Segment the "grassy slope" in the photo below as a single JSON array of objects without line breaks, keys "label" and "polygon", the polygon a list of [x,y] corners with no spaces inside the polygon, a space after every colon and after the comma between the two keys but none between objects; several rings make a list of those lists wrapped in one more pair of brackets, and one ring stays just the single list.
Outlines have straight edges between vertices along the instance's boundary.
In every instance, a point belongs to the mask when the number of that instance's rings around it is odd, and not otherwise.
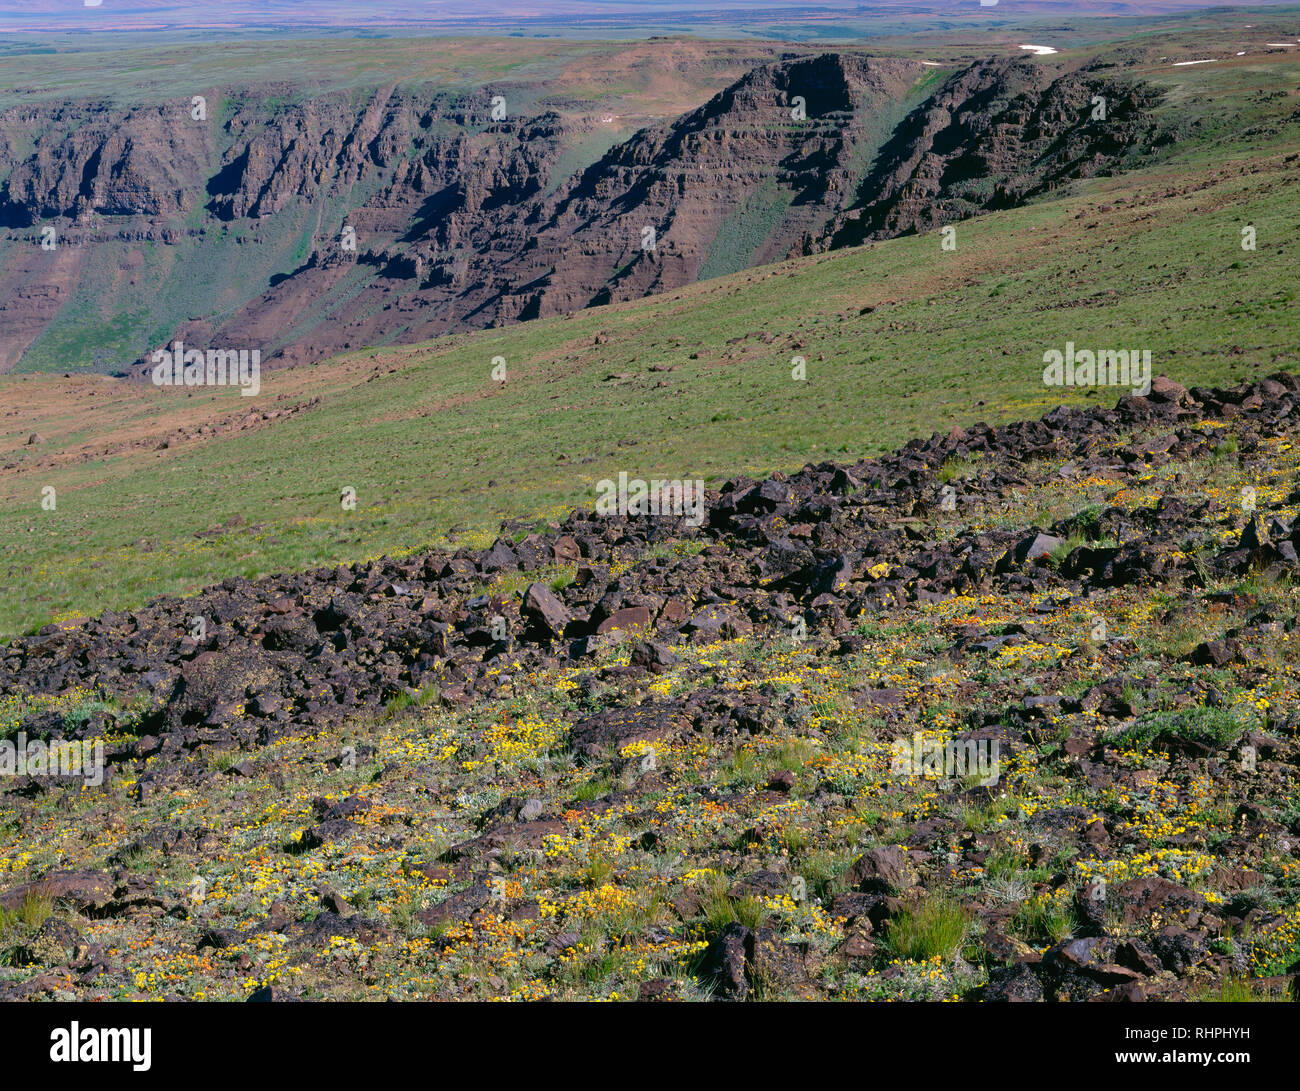
[{"label": "grassy slope", "polygon": [[[269,376],[257,400],[225,392],[176,397],[99,378],[15,377],[0,383],[6,410],[0,429],[0,632],[22,631],[57,616],[136,604],[155,593],[190,590],[217,579],[414,549],[461,530],[457,541],[488,539],[504,516],[549,516],[592,501],[594,481],[615,474],[724,477],[887,449],[917,434],[976,419],[1011,420],[1090,396],[1113,402],[1117,392],[1044,390],[1042,353],[1071,339],[1082,347],[1149,347],[1155,368],[1187,382],[1212,382],[1265,373],[1294,360],[1298,126],[1245,135],[1260,87],[1287,89],[1267,110],[1282,118],[1295,110],[1298,65],[1272,58],[1264,63],[1154,70],[1171,88],[1170,108],[1189,128],[1176,156],[1150,172],[1082,184],[1071,197],[963,223],[956,252],[941,252],[938,235],[909,238],[715,280],[667,296],[423,345],[354,353],[315,368]],[[318,397],[322,403],[310,412],[244,433],[153,448],[176,427]],[[511,381],[502,389],[488,381],[493,356],[506,356]],[[1240,250],[1240,227],[1249,221],[1259,229],[1258,251]],[[250,525],[211,538],[194,535],[238,516]],[[358,510],[342,512],[337,497],[345,485],[358,489]],[[42,511],[39,493],[46,484],[58,489],[58,511]],[[151,440],[116,456],[99,451],[126,438]],[[808,382],[790,380],[793,355],[808,358]],[[47,442],[23,446],[33,430]]]},{"label": "grassy slope", "polygon": [[[436,687],[393,699],[381,714],[240,750],[203,746],[182,756],[118,762],[101,791],[66,783],[0,796],[0,891],[35,882],[11,912],[0,907],[0,997],[242,1000],[267,983],[310,999],[632,999],[656,977],[681,999],[704,1000],[715,983],[705,953],[731,921],[768,931],[748,974],[756,999],[976,1000],[1005,964],[1079,935],[1157,947],[1173,910],[1126,914],[1126,883],[1158,875],[1204,908],[1197,930],[1207,943],[1188,972],[1144,975],[1147,999],[1282,1000],[1300,946],[1294,778],[1300,633],[1280,624],[1252,629],[1250,648],[1225,668],[1187,663],[1186,653],[1265,608],[1277,620],[1295,614],[1300,587],[1261,573],[1194,586],[1120,586],[1061,596],[1040,569],[1034,594],[997,588],[860,616],[857,653],[843,655],[823,630],[800,642],[769,629],[725,642],[675,644],[678,661],[663,675],[627,674],[631,641],[544,670],[501,669],[498,691],[463,708],[443,708]],[[927,539],[1117,507],[1136,517],[1172,495],[1207,505],[1205,518],[1181,525],[1192,556],[1208,560],[1240,535],[1240,488],[1258,483],[1262,509],[1291,521],[1299,455],[1294,429],[1236,460],[1215,454],[1151,467],[1151,473],[1062,477],[1061,460],[972,460],[960,513],[923,515]],[[711,711],[697,712],[684,735],[575,755],[570,725],[606,708],[672,708],[703,691],[727,700],[755,696],[773,715],[754,733]],[[922,735],[940,745],[995,716],[1017,742],[999,753],[992,790],[899,772],[895,743]],[[852,863],[870,849],[904,844],[923,876],[902,910],[874,929],[854,920]],[[41,891],[49,871],[122,872],[169,911],[77,914]],[[105,707],[83,689],[60,696],[0,698],[0,735],[36,713],[74,719]],[[1133,714],[1063,706],[1029,722],[1020,709],[1029,695],[1081,696],[1119,683]],[[63,970],[68,949],[36,932],[50,916],[106,954],[89,969]],[[140,704],[117,703],[105,746],[117,751],[141,734]],[[986,635],[1030,629],[1038,639],[957,655],[953,642],[976,628]],[[312,837],[324,807],[353,798],[360,812],[340,830]],[[1270,758],[1247,770],[1236,747],[1247,731],[1264,732]],[[1229,444],[1236,426],[1217,419],[1195,427]],[[541,822],[509,820],[524,798],[538,801]],[[1104,757],[1084,773],[1076,755],[1105,739]],[[881,689],[900,698],[889,713],[862,697]],[[986,488],[997,467],[1020,479],[1014,488]],[[762,867],[778,884],[738,886]],[[1112,893],[1099,913],[1092,892],[1101,879]],[[1070,985],[1075,1001],[1104,987]],[[200,905],[190,897],[196,875],[206,884]],[[779,772],[789,791],[763,791]]]}]

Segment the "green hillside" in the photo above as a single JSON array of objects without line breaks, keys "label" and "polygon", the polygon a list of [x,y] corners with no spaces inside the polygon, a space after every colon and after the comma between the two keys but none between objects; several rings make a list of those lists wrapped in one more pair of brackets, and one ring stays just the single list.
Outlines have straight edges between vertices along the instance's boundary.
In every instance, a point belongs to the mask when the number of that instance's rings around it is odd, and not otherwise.
[{"label": "green hillside", "polygon": [[[544,519],[593,502],[595,481],[623,470],[641,476],[702,476],[715,484],[736,473],[760,474],[827,458],[864,456],[954,424],[1030,417],[1069,400],[1114,401],[1121,391],[1045,389],[1042,354],[1071,340],[1079,347],[1150,349],[1154,370],[1193,385],[1257,376],[1295,362],[1300,183],[1299,65],[1274,63],[1236,67],[1167,69],[1169,104],[1187,121],[1188,135],[1159,169],[1079,185],[1067,196],[960,224],[956,251],[943,251],[938,234],[906,238],[720,278],[665,296],[411,347],[363,350],[316,367],[269,375],[255,400],[226,391],[182,397],[103,379],[10,378],[0,384],[0,399],[24,408],[0,419],[0,632],[23,631],[55,617],[135,604],[157,593],[184,591],[223,578],[399,552],[437,543],[489,541],[505,517]],[[285,407],[317,397],[314,407],[248,430],[203,437],[201,423]],[[104,447],[118,431],[151,440],[113,454]],[[194,436],[155,450],[184,418]],[[496,355],[507,360],[507,386],[489,379]],[[42,510],[41,489],[57,489],[57,511]],[[357,489],[357,510],[341,510],[340,491]],[[807,360],[807,381],[791,380],[796,355]],[[1242,250],[1245,225],[1257,229],[1257,250]],[[1249,115],[1233,128],[1223,120],[1239,109]]]}]

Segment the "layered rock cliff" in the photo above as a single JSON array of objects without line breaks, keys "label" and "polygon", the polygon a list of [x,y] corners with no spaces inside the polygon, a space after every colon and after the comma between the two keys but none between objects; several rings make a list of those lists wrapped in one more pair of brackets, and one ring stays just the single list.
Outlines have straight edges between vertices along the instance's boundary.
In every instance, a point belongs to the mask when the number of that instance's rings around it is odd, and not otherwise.
[{"label": "layered rock cliff", "polygon": [[[0,311],[8,319],[0,366],[92,367],[60,354],[60,345],[92,339],[115,346],[112,364],[138,365],[165,339],[260,348],[265,358],[302,362],[350,348],[503,324],[643,296],[784,257],[917,231],[1039,196],[1064,181],[1118,168],[1159,141],[1152,91],[1018,59],[981,62],[950,72],[906,60],[828,53],[763,64],[676,121],[649,125],[582,162],[584,149],[599,148],[603,120],[549,109],[510,110],[485,90],[459,96],[394,87],[310,96],[290,85],[231,95],[211,91],[198,117],[190,100],[120,111],[83,105],[14,109],[5,114],[0,154]],[[40,250],[39,234],[52,225],[64,252]],[[143,315],[125,326],[104,315]]]}]

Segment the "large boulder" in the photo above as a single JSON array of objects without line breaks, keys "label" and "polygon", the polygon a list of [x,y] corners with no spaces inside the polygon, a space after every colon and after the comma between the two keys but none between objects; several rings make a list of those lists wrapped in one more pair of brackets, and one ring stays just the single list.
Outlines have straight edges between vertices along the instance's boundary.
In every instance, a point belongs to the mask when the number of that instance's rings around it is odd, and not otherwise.
[{"label": "large boulder", "polygon": [[896,894],[916,885],[919,880],[918,873],[911,863],[905,850],[895,846],[885,846],[872,849],[858,858],[851,866],[844,877],[853,889],[867,893]]},{"label": "large boulder", "polygon": [[280,672],[272,655],[259,649],[246,648],[204,652],[184,666],[168,700],[165,715],[169,728],[228,721],[242,718],[248,698],[265,694],[275,694],[282,697]]},{"label": "large boulder", "polygon": [[598,757],[607,749],[620,749],[636,742],[649,742],[678,735],[688,724],[678,704],[649,704],[630,708],[605,710],[574,724],[570,732],[571,744],[575,752],[586,757]]},{"label": "large boulder", "polygon": [[532,583],[526,590],[521,607],[521,614],[528,620],[531,631],[552,639],[561,637],[572,618],[571,612],[553,591],[542,583]]}]

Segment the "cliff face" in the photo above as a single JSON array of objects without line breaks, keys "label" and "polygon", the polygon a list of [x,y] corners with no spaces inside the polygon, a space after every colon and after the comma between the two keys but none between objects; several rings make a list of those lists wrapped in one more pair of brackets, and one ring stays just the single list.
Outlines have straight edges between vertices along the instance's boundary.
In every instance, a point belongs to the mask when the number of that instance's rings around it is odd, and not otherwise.
[{"label": "cliff face", "polygon": [[[209,96],[207,118],[195,121],[186,102],[120,112],[69,105],[8,111],[0,131],[33,133],[30,143],[7,136],[0,147],[0,307],[11,320],[0,351],[0,371],[32,352],[28,366],[78,367],[90,362],[58,358],[55,345],[93,335],[75,304],[92,294],[99,314],[147,314],[147,322],[101,336],[117,346],[116,364],[138,362],[168,334],[202,342],[255,346],[285,361],[306,361],[346,348],[513,322],[641,296],[795,254],[907,233],[1030,198],[1065,180],[1115,168],[1129,151],[1152,144],[1151,94],[1020,61],[977,63],[943,80],[917,62],[828,54],[793,57],[755,69],[696,109],[599,151],[603,121],[542,110],[500,116],[487,92],[423,99],[408,87],[306,97],[289,85],[239,97]],[[44,255],[33,245],[46,225],[54,225],[73,254]],[[1108,119],[1089,120],[1095,94],[1107,96]]]},{"label": "cliff face", "polygon": [[213,150],[202,127],[179,124],[180,112],[164,107],[132,110],[121,115],[106,109],[81,109],[68,105],[43,118],[38,111],[10,111],[3,117],[3,128],[16,133],[44,129],[30,157],[5,163],[15,153],[12,143],[0,147],[0,172],[11,166],[0,201],[0,222],[15,226],[32,226],[47,219],[83,220],[94,212],[109,216],[177,217],[188,212],[201,191],[195,182],[203,178]]},{"label": "cliff face", "polygon": [[691,283],[703,274],[732,272],[756,261],[788,257],[810,225],[823,223],[844,205],[855,156],[868,137],[862,121],[908,90],[923,70],[912,62],[881,62],[829,55],[758,69],[699,108],[666,127],[644,130],[566,183],[552,199],[518,209],[503,234],[524,243],[510,256],[503,290],[488,290],[476,305],[491,307],[497,320],[561,313],[594,304],[633,298]]},{"label": "cliff face", "polygon": [[1118,166],[1127,152],[1148,149],[1161,138],[1148,112],[1158,98],[1149,88],[1113,84],[1103,79],[1073,72],[1054,78],[1040,66],[1021,60],[1000,60],[974,65],[950,78],[935,94],[905,119],[860,187],[857,199],[846,213],[833,219],[813,248],[837,247],[929,229],[985,211],[1013,206],[1049,191],[1066,180],[1084,178]]}]

